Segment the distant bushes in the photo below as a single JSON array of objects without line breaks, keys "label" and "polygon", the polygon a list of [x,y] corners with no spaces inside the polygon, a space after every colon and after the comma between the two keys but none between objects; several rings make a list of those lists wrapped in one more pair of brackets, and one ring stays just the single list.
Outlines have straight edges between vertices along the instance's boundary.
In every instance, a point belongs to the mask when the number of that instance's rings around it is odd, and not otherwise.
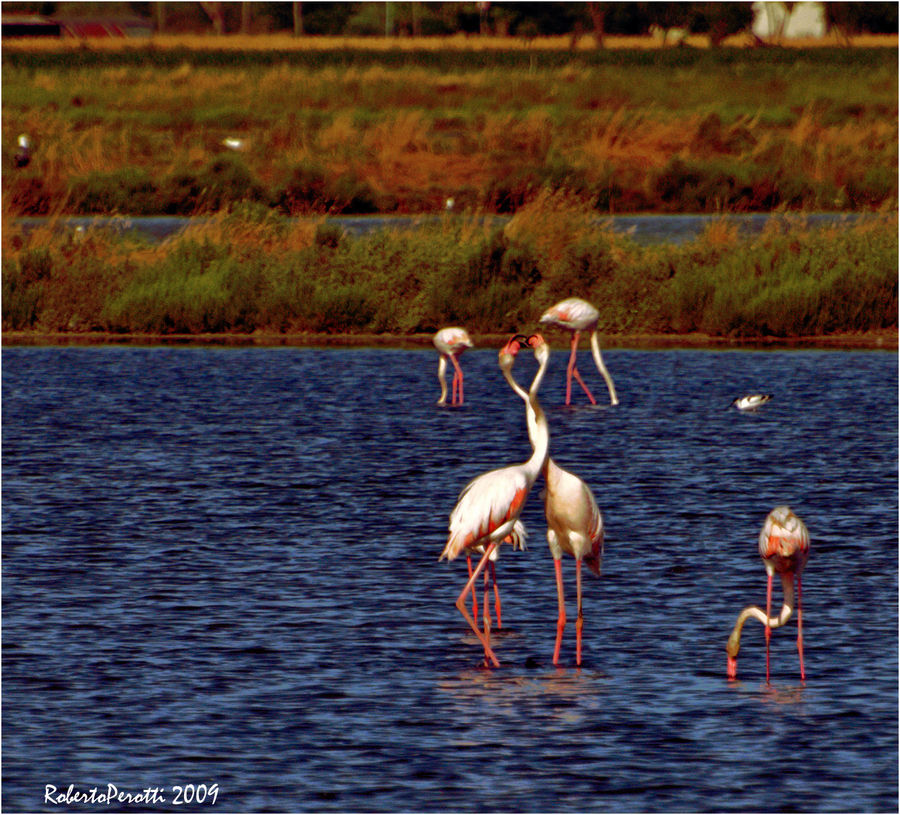
[{"label": "distant bushes", "polygon": [[820,211],[877,209],[897,196],[897,174],[880,168],[842,171],[842,179],[810,178],[801,166],[752,164],[740,159],[701,160],[674,156],[664,166],[636,175],[618,177],[611,171],[595,179],[576,167],[519,167],[490,180],[480,190],[464,185],[452,189],[378,191],[355,170],[332,176],[323,165],[296,166],[286,180],[270,189],[237,158],[226,156],[212,161],[198,171],[175,171],[156,180],[143,168],[97,171],[68,180],[69,187],[48,184],[34,175],[13,176],[5,183],[10,207],[22,215],[44,215],[61,211],[82,215],[191,215],[212,213],[242,202],[259,202],[282,214],[430,212],[440,208],[451,196],[467,208],[510,215],[531,201],[542,188],[576,192],[591,202],[598,213],[656,212],[677,213],[762,212],[777,210]]},{"label": "distant bushes", "polygon": [[738,337],[820,335],[897,327],[897,217],[872,216],[852,225],[809,230],[800,218],[786,226],[773,225],[757,238],[741,237],[727,221],[715,221],[700,238],[681,246],[641,246],[598,225],[590,208],[571,195],[544,189],[503,228],[463,216],[450,216],[412,228],[351,237],[331,222],[280,217],[259,204],[246,204],[212,218],[157,246],[127,235],[92,229],[80,234],[62,234],[49,227],[27,234],[13,223],[3,230],[2,313],[4,330],[143,332],[156,334],[226,332],[430,332],[447,323],[462,323],[476,333],[515,331],[534,324],[536,315],[557,299],[577,293],[597,304],[601,330],[611,333],[690,333]]},{"label": "distant bushes", "polygon": [[[140,48],[27,53],[18,45],[4,50],[3,153],[4,207],[15,214],[206,214],[242,202],[260,203],[282,214],[440,211],[451,196],[460,210],[515,213],[545,188],[575,193],[601,213],[805,210],[868,210],[898,203],[897,63],[895,49],[668,49],[652,51],[503,49],[329,50],[313,47],[284,52],[189,49]],[[14,167],[16,134],[31,133],[34,157],[26,169]],[[226,148],[225,137],[239,137],[240,150]]]}]

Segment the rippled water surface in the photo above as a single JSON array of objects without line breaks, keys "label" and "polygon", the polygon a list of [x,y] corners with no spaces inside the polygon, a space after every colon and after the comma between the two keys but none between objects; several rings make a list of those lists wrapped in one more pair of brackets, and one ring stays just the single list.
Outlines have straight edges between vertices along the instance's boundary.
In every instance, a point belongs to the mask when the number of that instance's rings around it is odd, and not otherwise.
[{"label": "rippled water surface", "polygon": [[[559,338],[543,392],[554,458],[589,482],[605,515],[607,534],[602,578],[586,575],[584,665],[574,668],[574,624],[567,630],[559,669],[552,665],[557,599],[541,504],[534,494],[523,512],[531,536],[526,552],[504,550],[498,563],[505,630],[495,642],[501,668],[481,668],[481,649],[453,604],[467,577],[464,562],[437,562],[458,490],[476,474],[529,456],[522,404],[501,379],[494,348],[465,354],[466,405],[438,408],[434,351],[162,348],[14,348],[3,350],[2,431],[3,622],[2,747],[4,812],[67,809],[44,803],[45,786],[161,791],[154,809],[242,811],[896,811],[898,803],[897,355],[888,352],[608,351],[605,356],[622,400],[617,408],[563,407],[565,355]],[[766,685],[763,628],[752,622],[744,631],[737,683],[725,680],[725,641],[743,605],[765,603],[765,573],[755,548],[764,515],[778,503],[789,503],[811,529],[812,553],[802,581],[806,684],[800,684],[794,621],[772,633],[772,685]],[[216,805],[174,806],[173,787],[218,784]],[[726,408],[735,396],[758,389],[776,394],[772,402],[750,416]],[[599,394],[603,388],[586,352],[582,368]],[[573,619],[574,566],[563,562]],[[530,380],[535,363],[521,355],[516,375]],[[110,808],[72,803],[78,812]]]}]

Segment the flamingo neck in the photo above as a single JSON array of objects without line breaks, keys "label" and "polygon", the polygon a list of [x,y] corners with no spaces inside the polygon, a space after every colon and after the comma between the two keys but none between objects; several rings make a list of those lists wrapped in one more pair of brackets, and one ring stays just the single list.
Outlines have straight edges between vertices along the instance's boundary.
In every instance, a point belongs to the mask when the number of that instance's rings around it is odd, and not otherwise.
[{"label": "flamingo neck", "polygon": [[[547,447],[549,451],[549,427],[546,417],[537,400],[537,391],[543,378],[543,373],[539,368],[531,387],[537,409],[532,403],[531,394],[522,387],[514,378],[512,372],[512,360],[506,364],[501,364],[501,369],[504,377],[512,389],[525,403],[529,440],[533,449],[533,457],[537,450],[542,434],[547,434]],[[552,464],[550,457],[546,455],[542,468],[546,474],[547,470]],[[539,425],[538,412],[539,409],[544,428]]]},{"label": "flamingo neck", "polygon": [[590,341],[592,354],[596,365],[607,385],[611,400],[611,405],[617,405],[619,402],[612,379],[603,361],[596,330],[591,333]]},{"label": "flamingo neck", "polygon": [[[529,417],[529,434],[533,447],[533,452],[531,457],[525,465],[536,480],[538,474],[544,467],[548,457],[550,436],[547,418],[538,400],[537,395],[549,362],[549,349],[545,349],[540,360],[540,366],[535,376],[528,394],[527,413],[533,412],[533,417]],[[532,421],[534,426],[532,431]]]},{"label": "flamingo neck", "polygon": [[726,651],[732,659],[737,657],[740,645],[741,631],[746,621],[752,617],[770,628],[776,628],[785,625],[793,614],[794,598],[793,573],[786,572],[781,574],[781,579],[784,595],[782,608],[778,617],[768,617],[762,609],[756,606],[749,606],[743,609],[739,615],[735,626],[727,642]]},{"label": "flamingo neck", "polygon": [[438,370],[438,377],[441,388],[441,396],[437,404],[445,404],[448,392],[448,388],[445,376],[447,367],[447,358],[442,354],[439,359]]}]

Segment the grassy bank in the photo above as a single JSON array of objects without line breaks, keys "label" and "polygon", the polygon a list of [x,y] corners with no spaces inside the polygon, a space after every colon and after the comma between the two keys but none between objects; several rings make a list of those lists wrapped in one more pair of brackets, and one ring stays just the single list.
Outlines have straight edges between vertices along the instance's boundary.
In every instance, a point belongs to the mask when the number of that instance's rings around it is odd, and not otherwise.
[{"label": "grassy bank", "polygon": [[[451,196],[458,210],[514,212],[546,187],[575,193],[598,212],[693,212],[795,210],[862,210],[897,205],[897,46],[884,48],[574,49],[557,44],[478,41],[474,45],[434,48],[421,41],[392,41],[391,47],[310,41],[232,49],[225,41],[91,43],[81,48],[41,43],[3,45],[3,207],[9,214],[190,214],[215,211],[243,200],[285,213],[437,212]],[[15,136],[24,132],[33,138],[33,160],[27,168],[14,168]],[[242,139],[241,150],[230,150],[222,144],[226,136]]]},{"label": "grassy bank", "polygon": [[473,217],[453,216],[415,228],[351,237],[324,221],[287,219],[259,206],[241,205],[158,245],[105,231],[59,233],[50,226],[27,234],[10,221],[3,228],[3,331],[136,333],[157,335],[266,332],[273,335],[321,333],[418,335],[457,322],[480,334],[496,334],[532,325],[543,309],[562,297],[578,294],[595,303],[601,311],[600,330],[610,334],[632,335],[701,334],[720,337],[790,337],[868,332],[897,328],[897,216],[873,217],[855,225],[811,230],[798,220],[746,239],[725,222],[714,222],[698,239],[681,246],[642,246],[593,224],[593,211],[575,196],[546,189],[521,209],[502,230],[486,226]]}]

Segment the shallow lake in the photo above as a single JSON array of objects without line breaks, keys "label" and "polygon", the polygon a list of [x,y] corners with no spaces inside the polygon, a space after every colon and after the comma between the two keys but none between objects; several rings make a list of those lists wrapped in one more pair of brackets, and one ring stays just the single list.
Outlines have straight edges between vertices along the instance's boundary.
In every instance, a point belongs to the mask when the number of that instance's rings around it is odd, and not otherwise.
[{"label": "shallow lake", "polygon": [[[437,407],[436,352],[424,350],[263,348],[6,348],[2,360],[2,513],[3,555],[2,810],[115,811],[117,806],[45,804],[46,785],[79,791],[159,792],[149,811],[645,811],[896,811],[898,806],[897,355],[891,352],[610,350],[604,354],[622,404],[564,408],[565,341],[552,336],[555,351],[541,397],[551,423],[551,455],[589,482],[604,514],[607,533],[602,577],[586,574],[584,662],[574,666],[574,564],[564,560],[570,616],[558,669],[552,664],[557,598],[541,503],[534,493],[522,513],[530,534],[527,552],[503,551],[498,562],[504,630],[495,640],[500,669],[483,669],[481,648],[453,604],[467,577],[464,561],[437,562],[457,493],[472,476],[530,455],[522,404],[500,377],[495,349],[474,349],[462,357],[467,399],[463,408]],[[763,629],[754,622],[745,627],[737,682],[726,681],[725,641],[742,606],[765,603],[766,578],[755,540],[768,510],[788,503],[809,526],[813,549],[802,580],[806,684],[800,683],[794,620],[772,633],[772,680],[766,684]],[[733,397],[758,390],[775,397],[754,415],[728,409]],[[581,369],[598,396],[605,391],[584,350]],[[204,804],[175,805],[177,785],[197,796],[203,784]],[[515,373],[530,381],[535,362],[522,354]]]},{"label": "shallow lake", "polygon": [[[628,235],[638,244],[682,243],[698,237],[712,223],[723,219],[736,225],[742,235],[760,234],[770,222],[779,222],[793,228],[803,224],[815,228],[844,223],[851,224],[868,215],[857,213],[830,213],[779,214],[761,213],[719,215],[693,214],[659,215],[653,214],[619,215],[596,219],[598,227],[610,226],[614,232]],[[176,234],[191,224],[203,222],[204,217],[162,216],[128,216],[118,217],[69,216],[52,220],[61,229],[73,230],[94,228],[107,229],[117,232],[138,232],[151,241],[160,241]],[[339,226],[352,236],[359,236],[386,229],[411,229],[457,215],[404,215],[332,216],[327,221]],[[18,220],[26,230],[47,224],[51,220],[44,217],[26,217]],[[485,219],[500,226],[509,221],[509,216],[487,215]]]}]

